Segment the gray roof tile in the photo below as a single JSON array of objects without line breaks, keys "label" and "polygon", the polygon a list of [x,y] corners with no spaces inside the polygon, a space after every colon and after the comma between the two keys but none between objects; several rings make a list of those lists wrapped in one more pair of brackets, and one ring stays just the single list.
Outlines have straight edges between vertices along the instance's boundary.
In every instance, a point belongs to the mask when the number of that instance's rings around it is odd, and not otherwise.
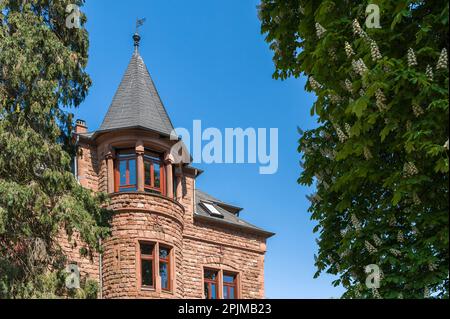
[{"label": "gray roof tile", "polygon": [[157,91],[152,79],[142,58],[136,49],[130,62],[120,84],[107,113],[98,132],[125,128],[138,127],[151,130],[162,134],[169,135],[173,131],[173,126]]},{"label": "gray roof tile", "polygon": [[[195,214],[204,218],[206,218],[212,221],[221,222],[235,226],[259,232],[265,234],[268,238],[275,234],[264,230],[252,224],[245,221],[234,213],[224,208],[225,207],[230,205],[213,197],[212,196],[197,189],[195,192],[195,199],[196,203],[195,208]],[[223,218],[214,217],[209,214],[201,204],[202,201],[208,202],[213,204],[216,209],[223,215]]]}]

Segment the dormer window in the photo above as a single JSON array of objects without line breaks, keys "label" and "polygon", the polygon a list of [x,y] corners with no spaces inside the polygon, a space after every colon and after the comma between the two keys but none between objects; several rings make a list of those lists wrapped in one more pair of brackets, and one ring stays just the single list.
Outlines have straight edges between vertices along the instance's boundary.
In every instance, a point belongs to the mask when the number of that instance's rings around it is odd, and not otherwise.
[{"label": "dormer window", "polygon": [[135,150],[132,149],[128,150],[123,150],[119,151],[117,155],[116,176],[116,192],[128,192],[137,191],[137,168],[136,155]]}]

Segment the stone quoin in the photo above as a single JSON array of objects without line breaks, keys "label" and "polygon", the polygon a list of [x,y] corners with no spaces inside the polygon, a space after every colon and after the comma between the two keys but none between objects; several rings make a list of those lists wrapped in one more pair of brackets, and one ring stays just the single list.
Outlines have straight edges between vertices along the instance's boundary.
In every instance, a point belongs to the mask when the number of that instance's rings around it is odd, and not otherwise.
[{"label": "stone quoin", "polygon": [[102,242],[103,253],[84,258],[79,251],[80,246],[73,243],[80,240],[76,235],[70,241],[62,235],[60,243],[68,258],[68,262],[77,264],[82,277],[98,281],[100,298],[184,298],[249,299],[264,298],[264,261],[267,239],[274,235],[239,218],[242,209],[217,199],[196,188],[196,180],[203,172],[188,163],[176,164],[170,154],[171,147],[178,142],[170,139],[173,126],[145,64],[138,50],[140,37],[134,34],[135,48],[131,60],[100,128],[93,132],[88,131],[87,123],[77,119],[75,130],[77,149],[74,168],[76,176],[81,185],[96,192],[104,192],[110,195],[109,209],[114,212],[111,225],[111,235]]}]

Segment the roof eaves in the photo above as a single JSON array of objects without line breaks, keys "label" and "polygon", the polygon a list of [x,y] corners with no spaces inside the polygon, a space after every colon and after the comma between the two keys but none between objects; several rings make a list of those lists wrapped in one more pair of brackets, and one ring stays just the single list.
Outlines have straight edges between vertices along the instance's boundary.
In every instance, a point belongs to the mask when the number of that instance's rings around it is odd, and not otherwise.
[{"label": "roof eaves", "polygon": [[217,224],[219,224],[222,226],[227,226],[227,227],[240,229],[247,232],[253,233],[264,236],[265,238],[269,238],[275,235],[276,234],[259,228],[258,228],[245,225],[241,225],[234,223],[228,221],[223,219],[220,219],[213,217],[201,215],[196,212],[195,211],[194,217],[200,220]]}]

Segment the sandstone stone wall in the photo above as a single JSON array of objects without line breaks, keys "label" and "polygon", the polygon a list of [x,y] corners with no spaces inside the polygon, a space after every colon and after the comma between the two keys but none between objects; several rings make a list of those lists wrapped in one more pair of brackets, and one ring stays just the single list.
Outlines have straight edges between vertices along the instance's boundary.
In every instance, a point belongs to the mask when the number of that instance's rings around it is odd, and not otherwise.
[{"label": "sandstone stone wall", "polygon": [[86,188],[94,191],[98,191],[99,187],[98,180],[99,182],[98,165],[98,158],[97,151],[96,147],[87,143],[80,141],[78,151],[77,161],[77,165],[78,179],[81,185]]},{"label": "sandstone stone wall", "polygon": [[204,298],[203,293],[203,270],[205,267],[237,273],[239,277],[238,297],[245,299],[255,299],[264,298],[264,256],[266,247],[264,238],[253,235],[237,230],[232,230],[216,226],[202,222],[196,222],[191,226],[186,228],[184,236],[184,263],[185,285],[185,298]]},{"label": "sandstone stone wall", "polygon": [[[261,235],[240,229],[200,220],[194,215],[195,191],[195,177],[185,173],[180,179],[179,190],[176,201],[157,195],[142,193],[122,193],[112,194],[109,208],[115,211],[112,223],[111,236],[103,242],[103,251],[101,264],[98,254],[86,259],[79,254],[80,242],[75,246],[65,237],[61,235],[61,245],[67,253],[69,261],[78,263],[82,275],[94,279],[99,279],[102,272],[102,298],[203,298],[203,271],[205,267],[238,273],[238,298],[264,298],[264,256],[266,249],[266,239]],[[172,247],[172,292],[161,291],[157,283],[154,289],[144,289],[140,286],[139,245],[140,241],[155,242]],[[78,157],[78,171],[80,183],[85,187],[97,191],[107,191],[107,171],[104,151],[100,152],[96,147],[86,142],[80,142],[80,151]],[[158,271],[156,271],[156,282],[160,280]]]},{"label": "sandstone stone wall", "polygon": [[[112,236],[104,242],[103,268],[103,297],[108,298],[182,298],[184,294],[182,266],[183,260],[183,224],[182,220],[184,212],[183,207],[172,201],[156,195],[144,194],[131,194],[116,194],[112,196],[111,208],[117,212],[112,220]],[[172,287],[172,292],[159,291],[157,283],[155,290],[150,289],[146,290],[141,289],[139,279],[140,274],[139,263],[139,245],[141,241],[156,242],[172,247],[172,263],[174,267]],[[156,271],[158,281],[159,272]]]}]

